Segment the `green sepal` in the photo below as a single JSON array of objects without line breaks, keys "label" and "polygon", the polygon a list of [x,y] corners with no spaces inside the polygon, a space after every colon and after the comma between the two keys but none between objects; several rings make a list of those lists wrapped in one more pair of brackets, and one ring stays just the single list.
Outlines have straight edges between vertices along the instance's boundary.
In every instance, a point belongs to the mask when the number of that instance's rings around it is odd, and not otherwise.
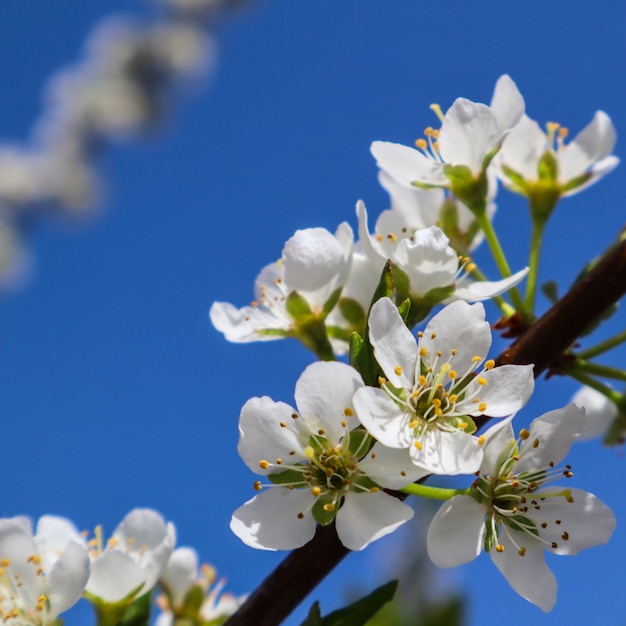
[{"label": "green sepal", "polygon": [[[396,265],[391,264],[390,269],[392,276],[392,283],[395,293],[396,302],[402,302],[410,297],[410,280],[407,274],[400,268]],[[392,295],[387,296],[392,298]]]},{"label": "green sepal", "polygon": [[314,518],[320,525],[325,526],[329,525],[334,520],[338,510],[338,506],[335,506],[334,510],[328,511],[324,509],[324,505],[333,503],[336,498],[336,492],[330,491],[325,494],[320,495],[315,502],[311,510]]},{"label": "green sepal", "polygon": [[410,311],[411,307],[411,303],[410,298],[406,298],[400,305],[398,308],[398,312],[406,325]]},{"label": "green sepal", "polygon": [[507,518],[507,525],[512,529],[517,531],[529,533],[535,537],[539,537],[539,532],[536,525],[534,521],[527,517],[522,515],[515,515]]},{"label": "green sepal", "polygon": [[433,308],[454,294],[456,288],[454,284],[449,286],[434,288],[421,297],[410,296],[411,305],[409,314],[406,320],[407,327],[412,328],[427,317]]},{"label": "green sepal", "polygon": [[329,443],[327,438],[322,435],[318,434],[314,436],[312,435],[309,437],[308,444],[315,452],[320,453],[329,448]]},{"label": "green sepal", "polygon": [[548,281],[541,286],[541,291],[546,297],[553,305],[557,303],[559,299],[558,294],[558,284],[554,281]]},{"label": "green sepal", "polygon": [[[97,626],[121,626],[125,614],[127,610],[132,604],[133,599],[139,592],[145,583],[140,583],[137,587],[131,590],[126,596],[116,603],[107,603],[97,596],[86,591],[84,592],[84,596],[94,607],[97,618]],[[144,595],[150,596],[152,594],[149,593]],[[146,620],[145,625],[149,623]],[[142,599],[140,597],[137,601]]]},{"label": "green sepal", "polygon": [[539,160],[537,168],[539,180],[548,182],[555,184],[558,177],[558,161],[553,151],[547,150]]},{"label": "green sepal", "polygon": [[479,224],[476,220],[472,221],[466,232],[462,232],[459,228],[459,214],[457,201],[449,196],[442,205],[439,211],[439,218],[437,224],[443,231],[450,241],[450,246],[459,254],[466,256],[469,252],[469,248],[472,241],[480,228]]},{"label": "green sepal", "polygon": [[286,470],[269,474],[266,476],[273,484],[282,485],[296,485],[306,482],[302,473],[291,469],[286,469]]},{"label": "green sepal", "polygon": [[[205,590],[201,584],[194,584],[185,595],[183,606],[183,613],[186,617],[191,618],[197,617],[199,611],[205,600]],[[176,622],[176,626],[178,626],[178,622]]]},{"label": "green sepal", "polygon": [[351,298],[344,297],[339,299],[338,305],[340,313],[349,323],[354,325],[362,323],[366,317],[366,313],[361,304],[355,300]]},{"label": "green sepal", "polygon": [[454,166],[447,164],[444,167],[444,173],[450,181],[450,187],[452,192],[475,214],[483,214],[486,209],[486,201],[488,193],[488,180],[484,169],[476,178],[473,174],[469,167],[465,165]]},{"label": "green sepal", "polygon": [[590,180],[592,176],[592,172],[587,172],[579,176],[570,180],[564,185],[561,187],[561,191],[563,194],[568,192],[586,183]]},{"label": "green sepal", "polygon": [[287,312],[295,321],[300,322],[304,321],[312,315],[312,312],[309,304],[306,299],[301,296],[297,291],[292,291],[287,297],[285,301],[285,308]]},{"label": "green sepal", "polygon": [[359,459],[363,458],[372,446],[374,440],[363,428],[358,428],[349,432],[348,443],[348,450],[354,455],[359,451]]},{"label": "green sepal", "polygon": [[527,181],[524,176],[519,173],[515,170],[504,164],[500,165],[502,170],[508,178],[512,181],[515,187],[511,190],[524,195],[527,195]]},{"label": "green sepal", "polygon": [[334,308],[339,300],[342,290],[342,286],[336,289],[326,301],[323,306],[323,317],[325,318]]},{"label": "green sepal", "polygon": [[[459,416],[447,420],[449,424],[461,431],[471,435],[476,432],[477,428],[473,420],[470,416]],[[465,427],[461,428],[460,425],[464,423]]]},{"label": "green sepal", "polygon": [[152,593],[150,592],[141,596],[127,607],[119,623],[119,626],[148,626],[150,620]]},{"label": "green sepal", "polygon": [[289,333],[283,329],[260,329],[256,331],[260,335],[288,337]]}]

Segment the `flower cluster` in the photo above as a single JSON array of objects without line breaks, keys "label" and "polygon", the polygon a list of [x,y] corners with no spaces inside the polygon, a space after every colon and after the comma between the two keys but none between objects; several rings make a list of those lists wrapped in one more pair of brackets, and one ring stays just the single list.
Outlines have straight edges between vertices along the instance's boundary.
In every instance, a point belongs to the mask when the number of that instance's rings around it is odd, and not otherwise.
[{"label": "flower cluster", "polygon": [[[512,419],[528,402],[534,388],[533,365],[502,365],[489,356],[492,336],[483,301],[495,300],[511,328],[518,320],[532,321],[539,247],[532,248],[530,267],[511,272],[492,225],[498,181],[510,189],[528,196],[533,220],[542,227],[558,200],[593,183],[618,163],[611,153],[616,137],[608,116],[601,114],[567,146],[565,130],[551,124],[545,136],[525,114],[525,102],[510,76],[499,78],[490,106],[459,97],[445,114],[435,105],[441,129],[427,128],[416,149],[386,142],[373,142],[372,152],[380,168],[379,180],[390,194],[391,208],[380,214],[371,233],[365,203],[357,202],[358,240],[345,222],[333,234],[319,227],[299,231],[285,244],[280,261],[264,267],[256,282],[254,303],[240,309],[223,302],[214,303],[209,314],[215,327],[234,343],[296,337],[322,360],[308,366],[296,382],[294,406],[265,397],[252,398],[241,408],[238,451],[248,467],[262,478],[253,484],[257,494],[233,512],[230,529],[248,545],[265,550],[297,549],[312,539],[318,526],[334,524],[339,538],[347,549],[360,550],[410,520],[414,511],[398,497],[398,491],[447,500],[432,522],[428,536],[428,553],[435,564],[447,568],[470,561],[484,549],[519,594],[548,612],[556,601],[556,581],[543,561],[543,550],[566,555],[608,541],[616,524],[611,510],[591,494],[551,483],[574,476],[569,465],[560,466],[572,442],[595,428],[585,425],[585,409],[573,405],[545,414],[514,438]],[[468,255],[486,239],[502,278],[490,282]],[[422,484],[430,476],[475,475],[465,490],[445,490]],[[182,594],[172,585],[169,605],[174,612]],[[523,300],[515,287],[528,276],[527,297]],[[494,417],[499,421],[482,435],[477,426]],[[349,363],[335,361],[348,352]],[[577,404],[593,404],[586,395]]]}]

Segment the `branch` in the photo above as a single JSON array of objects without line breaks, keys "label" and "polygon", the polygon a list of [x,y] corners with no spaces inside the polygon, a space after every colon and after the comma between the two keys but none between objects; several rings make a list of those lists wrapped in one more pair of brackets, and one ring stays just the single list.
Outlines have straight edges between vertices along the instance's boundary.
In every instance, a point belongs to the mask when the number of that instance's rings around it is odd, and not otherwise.
[{"label": "branch", "polygon": [[[579,282],[556,304],[498,357],[497,364],[535,364],[534,373],[536,377],[552,365],[557,364],[561,356],[591,324],[626,293],[626,240],[617,246],[583,279]],[[295,608],[349,552],[338,539],[333,525],[326,527],[318,527],[315,537],[306,545],[290,553],[283,561],[248,598],[238,611],[226,622],[224,626],[278,626]]]}]

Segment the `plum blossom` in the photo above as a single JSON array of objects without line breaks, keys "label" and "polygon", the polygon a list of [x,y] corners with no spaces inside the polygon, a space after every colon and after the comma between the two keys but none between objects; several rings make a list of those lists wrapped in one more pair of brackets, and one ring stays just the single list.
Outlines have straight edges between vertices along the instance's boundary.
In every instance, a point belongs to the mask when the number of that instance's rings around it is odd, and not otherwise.
[{"label": "plum blossom", "polygon": [[[348,278],[352,258],[353,232],[347,223],[342,223],[334,235],[322,228],[299,229],[284,245],[281,261],[264,266],[255,283],[255,299],[250,305],[238,309],[229,303],[215,302],[210,309],[210,317],[215,328],[224,334],[227,340],[238,343],[273,340],[298,334],[297,322],[303,314],[302,305],[307,314],[323,319],[334,305],[335,299]],[[296,313],[291,305],[296,297],[301,305]]]},{"label": "plum blossom", "polygon": [[[236,611],[246,597],[238,598],[230,594],[221,593],[226,581],[221,580],[216,583],[216,573],[213,567],[205,564],[199,567],[197,552],[193,549],[186,546],[174,550],[160,578],[160,583],[166,594],[157,598],[157,604],[162,611],[155,622],[155,626],[173,626],[176,616],[185,616],[188,620],[191,615],[198,617],[199,621],[212,623],[221,623]],[[199,593],[203,599],[199,606],[197,597],[191,598],[195,593]]]},{"label": "plum blossom", "polygon": [[611,154],[616,141],[616,131],[609,116],[602,111],[597,111],[592,120],[570,143],[564,143],[569,130],[556,123],[547,123],[547,133],[542,130],[537,122],[524,115],[506,138],[499,153],[493,162],[495,173],[509,189],[530,197],[551,191],[556,197],[572,195],[588,187],[613,170],[619,163],[619,158]]},{"label": "plum blossom", "polygon": [[529,430],[522,429],[518,440],[514,435],[510,419],[495,425],[487,432],[479,478],[474,482],[467,495],[457,495],[446,502],[435,516],[428,531],[427,546],[430,559],[439,567],[453,567],[473,560],[484,549],[515,591],[546,612],[552,610],[556,601],[557,583],[553,573],[544,562],[544,550],[560,555],[573,555],[586,548],[607,543],[614,529],[616,521],[612,511],[592,494],[577,489],[549,486],[554,481],[573,476],[570,465],[559,466],[584,426],[584,410],[573,404],[535,419]]},{"label": "plum blossom", "polygon": [[585,409],[585,425],[576,441],[583,441],[599,437],[606,434],[610,426],[618,416],[618,410],[615,404],[604,395],[589,386],[584,386],[576,392],[571,401],[575,404]]},{"label": "plum blossom", "polygon": [[91,575],[86,587],[87,597],[103,604],[117,604],[123,600],[128,603],[152,589],[156,584],[169,559],[175,544],[176,536],[174,525],[170,522],[166,523],[160,514],[153,510],[137,508],[128,513],[105,544],[103,540],[101,528],[96,529],[95,537],[88,543],[91,560]]},{"label": "plum blossom", "polygon": [[515,84],[508,75],[503,75],[497,82],[490,106],[461,98],[456,100],[443,117],[440,130],[426,129],[426,139],[417,140],[418,150],[395,143],[376,141],[371,145],[371,151],[381,169],[397,180],[410,184],[444,187],[451,187],[450,168],[463,167],[474,178],[481,176],[506,135],[516,124],[524,112],[525,106],[524,101]]},{"label": "plum blossom", "polygon": [[360,241],[365,253],[378,268],[378,276],[388,258],[407,275],[409,283],[409,294],[413,300],[428,299],[432,306],[440,302],[449,302],[460,300],[472,302],[490,299],[507,291],[521,282],[528,272],[528,267],[507,278],[497,281],[473,281],[469,279],[469,272],[475,267],[468,257],[460,258],[451,246],[448,238],[440,228],[434,226],[413,231],[407,227],[401,227],[396,230],[379,230],[388,224],[379,220],[375,234],[369,235],[366,209],[363,201],[358,201],[357,208]]},{"label": "plum blossom", "polygon": [[354,404],[361,422],[370,434],[386,447],[408,450],[412,463],[428,473],[450,475],[474,473],[481,465],[483,437],[473,437],[476,428],[471,418],[486,414],[497,418],[514,413],[526,403],[534,388],[532,366],[507,365],[496,368],[493,360],[484,361],[491,345],[491,332],[481,303],[470,305],[462,301],[450,304],[431,319],[417,341],[404,323],[396,307],[390,299],[384,297],[372,306],[369,324],[369,335],[376,359],[385,375],[380,388],[362,387],[355,392]]},{"label": "plum blossom", "polygon": [[302,546],[313,537],[317,522],[326,525],[336,519],[337,533],[344,546],[352,550],[361,550],[371,542],[391,532],[414,516],[411,508],[383,491],[380,487],[401,488],[425,474],[412,465],[407,455],[376,444],[359,426],[352,400],[354,391],[364,386],[358,371],[345,364],[336,362],[316,362],[307,367],[298,380],[295,392],[297,411],[285,403],[275,402],[268,397],[252,398],[243,407],[239,421],[240,439],[238,449],[244,461],[252,471],[267,477],[271,483],[265,491],[259,480],[254,488],[261,492],[234,512],[231,523],[232,531],[249,546],[269,550],[292,549]]},{"label": "plum blossom", "polygon": [[54,559],[45,558],[30,530],[28,521],[23,519],[0,519],[0,617],[3,623],[9,626],[51,626],[59,614],[67,610],[77,602],[84,590],[90,573],[90,561],[86,549],[74,541],[70,541],[56,554]]}]

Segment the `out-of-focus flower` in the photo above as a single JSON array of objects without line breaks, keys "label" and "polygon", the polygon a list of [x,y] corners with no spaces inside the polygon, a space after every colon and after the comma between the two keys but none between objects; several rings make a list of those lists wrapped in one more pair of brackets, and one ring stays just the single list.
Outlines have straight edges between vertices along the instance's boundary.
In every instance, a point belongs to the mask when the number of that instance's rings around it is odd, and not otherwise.
[{"label": "out-of-focus flower", "polygon": [[494,368],[494,361],[484,361],[491,345],[491,332],[481,303],[470,305],[461,301],[449,305],[432,318],[417,341],[404,323],[396,307],[388,297],[375,302],[370,314],[369,334],[375,357],[386,377],[381,388],[363,387],[355,392],[354,403],[359,419],[371,435],[386,447],[407,450],[414,464],[428,473],[450,475],[474,473],[482,462],[481,438],[473,437],[476,427],[471,418],[484,414],[499,418],[514,413],[526,403],[534,387],[532,366],[507,365]]},{"label": "out-of-focus flower", "polygon": [[427,537],[428,552],[434,563],[441,567],[453,567],[473,560],[484,549],[516,592],[545,611],[551,611],[556,601],[557,581],[544,561],[544,550],[561,555],[573,555],[586,548],[607,543],[614,529],[616,521],[612,511],[592,494],[580,490],[547,485],[565,476],[571,478],[571,466],[558,467],[584,426],[584,409],[570,405],[548,413],[534,420],[529,431],[521,430],[519,441],[515,438],[510,419],[496,425],[485,434],[484,459],[480,469],[480,475],[471,488],[470,495],[458,495],[447,501],[433,519]]},{"label": "out-of-focus flower", "polygon": [[610,426],[618,416],[618,410],[615,404],[609,400],[606,396],[588,386],[584,386],[572,397],[572,402],[578,406],[585,409],[585,420],[583,428],[576,441],[583,441],[602,436],[606,434]]},{"label": "out-of-focus flower", "polygon": [[186,546],[174,550],[160,578],[160,584],[166,594],[157,598],[157,604],[162,611],[155,622],[155,626],[173,626],[177,617],[188,619],[196,619],[200,622],[215,625],[220,624],[236,611],[245,598],[222,592],[225,580],[216,582],[215,569],[208,565],[198,566],[198,557],[196,551]]},{"label": "out-of-focus flower", "polygon": [[[306,544],[315,534],[316,523],[329,524],[336,518],[337,533],[343,544],[351,550],[361,550],[371,542],[391,532],[413,516],[411,508],[383,491],[379,487],[400,488],[426,474],[411,464],[407,454],[375,444],[372,448],[372,439],[358,425],[352,399],[355,390],[364,387],[360,375],[351,366],[336,362],[316,362],[306,368],[296,384],[295,396],[297,411],[285,403],[272,401],[269,397],[253,398],[243,406],[239,424],[240,434],[239,453],[251,470],[268,478],[273,483],[234,512],[231,523],[232,531],[251,547],[270,550],[293,549]],[[254,488],[260,491],[263,487],[259,480]]]},{"label": "out-of-focus flower", "polygon": [[56,555],[53,561],[40,551],[38,544],[28,529],[28,525],[19,520],[0,520],[0,619],[9,626],[51,626],[59,614],[68,609],[77,602],[84,590],[90,573],[90,561],[86,549],[74,541],[69,541]]},{"label": "out-of-focus flower", "polygon": [[128,603],[151,590],[156,584],[169,559],[175,544],[176,536],[174,525],[170,522],[166,523],[160,514],[150,509],[134,509],[120,523],[108,541],[104,544],[101,529],[96,529],[96,537],[89,542],[91,562],[91,575],[86,587],[87,597],[100,604],[117,604],[123,600]]}]

